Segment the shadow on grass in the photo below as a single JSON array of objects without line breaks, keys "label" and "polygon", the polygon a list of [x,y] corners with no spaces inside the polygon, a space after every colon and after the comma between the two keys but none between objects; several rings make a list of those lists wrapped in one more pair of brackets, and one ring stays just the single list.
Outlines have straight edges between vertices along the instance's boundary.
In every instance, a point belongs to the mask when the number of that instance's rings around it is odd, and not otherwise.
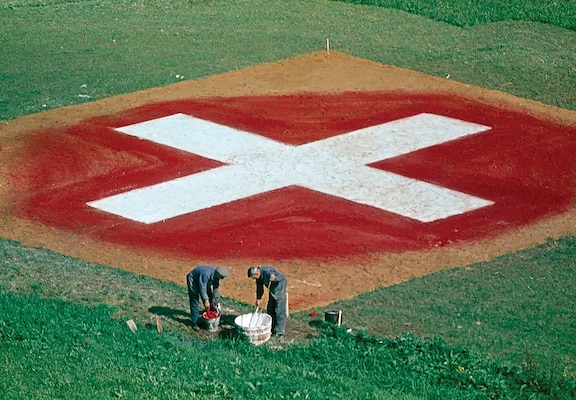
[{"label": "shadow on grass", "polygon": [[[174,309],[169,307],[159,306],[152,306],[147,310],[151,313],[170,319],[183,325],[189,329],[191,326],[190,313],[179,309]],[[239,335],[235,328],[234,321],[237,315],[227,315],[223,314],[220,318],[220,326],[218,330],[218,336],[222,339],[236,339]],[[197,323],[203,330],[207,330],[208,326],[204,318],[200,318]]]},{"label": "shadow on grass", "polygon": [[313,320],[308,323],[309,327],[310,326],[317,329],[320,327],[325,325],[326,324],[325,321],[319,320]]},{"label": "shadow on grass", "polygon": [[239,333],[234,322],[235,318],[239,315],[229,314],[222,314],[220,318],[220,326],[218,334],[221,339],[228,339],[235,340],[239,338],[244,338]]},{"label": "shadow on grass", "polygon": [[168,307],[158,306],[153,306],[148,309],[150,313],[165,317],[173,320],[186,326],[191,326],[190,313],[185,311]]}]

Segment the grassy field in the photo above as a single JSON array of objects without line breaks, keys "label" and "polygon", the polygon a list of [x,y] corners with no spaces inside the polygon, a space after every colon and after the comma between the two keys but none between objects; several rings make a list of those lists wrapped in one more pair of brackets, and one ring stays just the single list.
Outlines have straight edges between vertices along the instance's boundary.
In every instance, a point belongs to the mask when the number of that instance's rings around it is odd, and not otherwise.
[{"label": "grassy field", "polygon": [[59,4],[41,7],[0,8],[0,33],[3,43],[0,65],[0,120],[57,107],[85,102],[150,87],[163,86],[177,81],[176,75],[192,79],[323,49],[327,37],[335,50],[387,64],[410,68],[430,74],[503,91],[570,109],[576,109],[576,99],[572,88],[576,87],[576,32],[555,26],[522,21],[492,23],[464,29],[398,10],[334,2],[312,1],[277,1],[252,0],[226,2],[226,8],[209,1],[195,2],[178,1],[132,2],[90,1]]},{"label": "grassy field", "polygon": [[[568,236],[479,265],[463,266],[334,304],[344,310],[346,328],[335,329],[309,317],[306,312],[293,315],[289,325],[303,332],[300,341],[256,348],[232,337],[191,336],[186,326],[186,288],[0,239],[0,366],[0,391],[6,399],[179,398],[306,398],[405,399],[576,398],[576,273],[576,238]],[[176,74],[193,79],[322,49],[328,36],[335,50],[381,62],[498,90],[576,111],[576,62],[575,1],[513,2],[372,1],[386,7],[331,1],[105,1],[53,1],[0,1],[0,120],[8,120],[27,114],[176,82]],[[159,335],[151,319],[154,313],[162,315],[166,330]],[[249,307],[226,299],[226,305],[239,313]],[[124,321],[134,318],[140,329],[132,334]]]},{"label": "grassy field", "polygon": [[438,21],[442,21],[456,26],[467,27],[494,22],[505,21],[524,21],[539,22],[573,30],[576,30],[576,13],[573,0],[545,1],[538,2],[518,0],[495,0],[487,1],[467,0],[455,1],[447,0],[425,1],[383,0],[336,0],[355,4],[376,5],[382,7],[393,8],[424,16]]},{"label": "grassy field", "polygon": [[[289,329],[312,325],[310,336],[293,342],[283,342],[256,348],[222,328],[218,336],[207,333],[190,335],[186,323],[186,289],[180,286],[63,256],[47,250],[29,248],[10,241],[0,240],[0,362],[4,372],[0,377],[0,388],[6,399],[35,398],[95,399],[100,398],[203,398],[307,398],[407,399],[572,398],[576,393],[574,374],[574,319],[573,272],[575,267],[576,239],[566,238],[482,264],[449,270],[334,304],[344,310],[345,327],[339,329],[303,312],[291,316]],[[225,306],[239,314],[251,310],[251,306],[224,299]],[[158,334],[152,312],[162,315],[164,333]],[[140,328],[133,334],[124,322],[132,318]],[[540,266],[554,265],[554,273]],[[526,296],[525,284],[530,286],[530,295]]]}]

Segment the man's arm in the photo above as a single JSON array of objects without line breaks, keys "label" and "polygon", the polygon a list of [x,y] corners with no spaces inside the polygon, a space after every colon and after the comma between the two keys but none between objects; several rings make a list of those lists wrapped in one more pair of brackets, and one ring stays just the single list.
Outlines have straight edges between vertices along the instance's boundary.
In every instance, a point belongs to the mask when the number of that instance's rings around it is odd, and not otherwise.
[{"label": "man's arm", "polygon": [[199,277],[199,283],[200,295],[202,299],[204,305],[207,310],[210,306],[210,302],[208,292],[208,276],[202,273]]},{"label": "man's arm", "polygon": [[264,286],[262,282],[258,280],[256,282],[256,299],[259,300],[262,298],[264,291]]}]

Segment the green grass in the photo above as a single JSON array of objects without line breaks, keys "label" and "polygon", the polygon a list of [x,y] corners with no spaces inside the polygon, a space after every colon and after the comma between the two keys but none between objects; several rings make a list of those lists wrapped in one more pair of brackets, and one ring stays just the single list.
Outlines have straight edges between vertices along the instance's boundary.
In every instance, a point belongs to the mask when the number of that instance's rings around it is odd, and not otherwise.
[{"label": "green grass", "polygon": [[398,334],[404,331],[411,331],[426,336],[435,335],[441,337],[449,343],[478,351],[492,358],[503,357],[518,363],[531,358],[541,364],[548,362],[570,365],[569,369],[576,373],[576,342],[573,337],[576,330],[576,285],[574,279],[576,268],[576,237],[572,236],[550,241],[534,248],[499,257],[489,262],[447,270],[426,277],[361,295],[352,300],[338,302],[333,305],[346,311],[345,318],[348,325],[380,335]]},{"label": "green grass", "polygon": [[524,21],[539,22],[569,29],[576,30],[576,9],[574,0],[536,1],[512,0],[462,0],[458,1],[450,0],[417,1],[395,0],[335,0],[349,3],[371,5],[402,10],[454,25],[464,27],[502,21]]},{"label": "green grass", "polygon": [[[319,336],[278,348],[250,346],[231,337],[212,341],[207,334],[190,336],[186,326],[187,302],[185,288],[0,239],[0,379],[0,392],[6,399],[37,398],[135,398],[346,398],[394,399],[575,398],[576,360],[575,237],[567,237],[484,263],[445,271],[334,304],[344,310],[345,329],[319,325]],[[382,1],[373,6],[331,1],[258,0],[230,1],[112,1],[0,0],[0,120],[168,84],[179,80],[176,75],[194,79],[322,49],[328,37],[333,48],[352,55],[510,93],[576,111],[576,2],[565,1]],[[308,313],[297,313],[289,322],[291,329],[309,326]],[[162,314],[166,332],[158,335],[152,320],[153,313]],[[226,299],[227,306],[239,313],[250,306]],[[133,318],[141,329],[130,333],[124,321]]]},{"label": "green grass", "polygon": [[[0,308],[2,312],[0,323],[0,389],[6,398],[64,398],[68,399],[117,398],[143,399],[152,398],[304,398],[411,399],[428,398],[467,399],[500,398],[568,399],[576,394],[575,364],[565,361],[575,355],[571,335],[546,343],[545,354],[559,361],[549,364],[544,357],[516,359],[516,338],[506,331],[511,325],[516,332],[531,331],[544,319],[556,319],[557,327],[549,335],[573,332],[574,319],[546,315],[562,308],[545,295],[540,302],[522,302],[523,279],[530,280],[532,290],[544,293],[559,283],[539,282],[550,273],[531,268],[528,277],[516,261],[525,260],[527,265],[553,261],[561,283],[574,267],[575,239],[563,239],[465,270],[456,269],[435,274],[361,296],[355,300],[334,304],[344,310],[346,327],[340,328],[309,318],[302,312],[294,315],[289,324],[310,323],[319,330],[315,338],[274,346],[265,345],[257,348],[222,330],[220,337],[209,334],[190,336],[182,321],[163,318],[166,330],[161,335],[150,317],[154,308],[170,307],[176,315],[185,315],[187,311],[185,287],[59,255],[48,250],[25,247],[16,242],[0,240]],[[452,288],[469,286],[492,280],[494,271],[506,271],[507,277],[497,276],[508,288],[505,296],[489,284],[478,290],[501,300],[501,309],[518,305],[532,318],[513,322],[504,328],[495,322],[512,317],[495,309],[490,315],[473,309],[489,307],[479,296],[469,295],[468,305],[456,293],[444,294]],[[524,335],[522,344],[532,350],[540,345],[540,335]],[[232,306],[241,314],[249,308],[245,305],[223,298],[226,308]],[[402,332],[404,321],[412,321],[420,336]],[[564,311],[574,311],[574,300],[566,293]],[[133,318],[140,328],[133,334],[124,322]],[[466,329],[444,331],[456,321]],[[483,322],[482,331],[475,331],[478,319]],[[449,343],[436,337],[445,333]]]},{"label": "green grass", "polygon": [[[319,1],[269,0],[227,1],[225,7],[209,1],[115,2],[103,0],[86,2],[45,2],[54,5],[43,7],[33,6],[43,2],[6,2],[20,7],[0,7],[0,36],[3,41],[3,56],[0,60],[0,120],[68,105],[81,103],[146,88],[166,85],[178,81],[177,75],[193,79],[322,49],[328,37],[334,50],[384,63],[409,68],[442,77],[504,91],[520,96],[571,109],[576,109],[576,32],[553,25],[545,25],[530,21],[504,22],[462,28],[393,9]],[[530,7],[540,7],[540,2],[533,1]],[[576,9],[572,1],[571,13]]]}]

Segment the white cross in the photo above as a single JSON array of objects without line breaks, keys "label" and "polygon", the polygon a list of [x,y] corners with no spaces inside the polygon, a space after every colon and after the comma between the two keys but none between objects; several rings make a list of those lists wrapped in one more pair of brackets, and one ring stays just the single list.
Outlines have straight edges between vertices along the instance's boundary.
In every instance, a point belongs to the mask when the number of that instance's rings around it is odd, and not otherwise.
[{"label": "white cross", "polygon": [[429,222],[460,214],[493,204],[493,202],[433,184],[367,166],[372,163],[484,131],[489,127],[433,114],[424,113],[297,146],[286,144],[258,135],[182,114],[178,114],[118,128],[117,131],[218,161],[227,165],[89,202],[89,206],[139,222],[150,224],[288,186],[297,186],[377,208],[423,222]]}]

